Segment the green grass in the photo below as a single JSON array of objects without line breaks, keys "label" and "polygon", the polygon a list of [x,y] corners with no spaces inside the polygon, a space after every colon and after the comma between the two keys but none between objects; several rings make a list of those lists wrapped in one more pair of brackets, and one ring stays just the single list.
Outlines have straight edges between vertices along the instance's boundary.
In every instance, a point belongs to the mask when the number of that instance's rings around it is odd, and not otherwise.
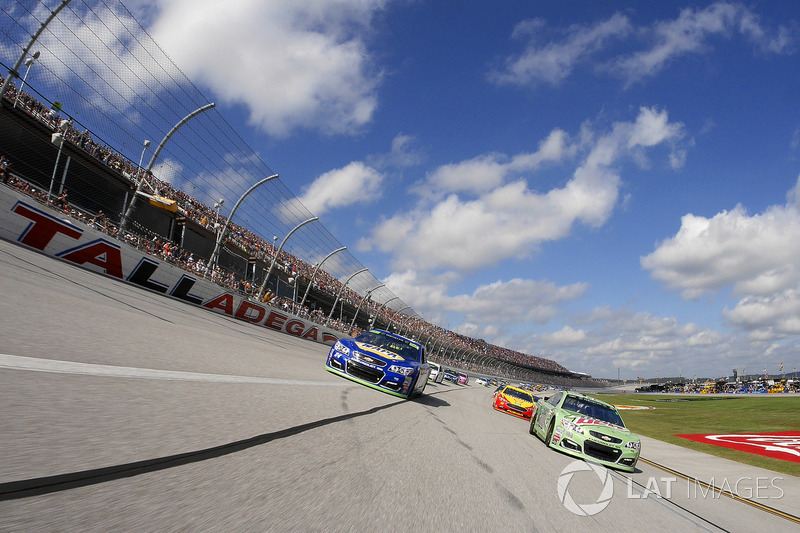
[{"label": "green grass", "polygon": [[[598,399],[614,404],[656,407],[652,410],[623,410],[621,414],[627,426],[632,432],[684,447],[751,465],[795,476],[800,476],[800,463],[765,457],[759,455],[693,441],[675,436],[681,434],[736,433],[761,433],[785,431],[797,431],[800,409],[800,396],[760,397],[741,396],[729,397],[697,395],[681,396],[662,394],[595,394]],[[689,400],[685,401],[668,401],[664,400]]]}]

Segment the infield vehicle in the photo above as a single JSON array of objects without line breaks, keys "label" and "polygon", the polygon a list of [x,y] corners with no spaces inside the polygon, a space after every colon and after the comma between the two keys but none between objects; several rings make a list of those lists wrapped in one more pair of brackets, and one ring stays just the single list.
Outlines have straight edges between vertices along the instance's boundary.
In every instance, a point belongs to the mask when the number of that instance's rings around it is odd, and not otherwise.
[{"label": "infield vehicle", "polygon": [[409,398],[421,395],[424,391],[431,369],[426,360],[425,349],[423,345],[405,337],[384,330],[372,329],[352,338],[339,340],[330,349],[326,363],[326,370],[371,388],[402,398]]},{"label": "infield vehicle", "polygon": [[540,400],[537,404],[536,414],[531,420],[529,432],[543,440],[547,446],[564,453],[601,464],[608,467],[629,472],[633,472],[639,458],[641,446],[640,439],[626,428],[623,421],[616,408],[610,404],[578,393],[567,391],[558,391],[546,401]]},{"label": "infield vehicle", "polygon": [[517,387],[507,385],[498,389],[494,394],[493,405],[494,409],[528,420],[530,420],[536,408],[536,398],[529,392]]}]

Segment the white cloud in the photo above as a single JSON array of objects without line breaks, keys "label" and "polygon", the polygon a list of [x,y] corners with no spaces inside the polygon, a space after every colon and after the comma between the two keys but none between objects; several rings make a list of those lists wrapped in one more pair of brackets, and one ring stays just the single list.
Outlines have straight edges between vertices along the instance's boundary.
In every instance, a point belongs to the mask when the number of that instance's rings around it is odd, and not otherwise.
[{"label": "white cloud", "polygon": [[[403,299],[426,316],[434,312],[445,312],[461,314],[465,324],[494,324],[504,327],[519,323],[545,323],[561,312],[560,305],[580,298],[587,291],[588,285],[582,282],[562,287],[547,281],[526,280],[517,278],[507,281],[499,281],[479,286],[470,294],[449,295],[449,288],[459,277],[453,272],[437,275],[409,270],[399,273],[394,273],[383,280],[392,292],[405,295]],[[459,331],[466,327],[462,325]]]},{"label": "white cloud", "polygon": [[587,334],[583,329],[576,330],[568,326],[564,326],[562,329],[551,334],[544,334],[540,337],[548,343],[554,345],[572,345],[579,344],[586,340]]},{"label": "white cloud", "polygon": [[667,114],[656,109],[643,107],[640,112],[633,127],[628,139],[628,148],[641,147],[651,147],[670,139],[680,138],[683,125],[669,122]]},{"label": "white cloud", "polygon": [[[371,236],[358,243],[361,250],[374,248],[393,254],[396,269],[418,268],[416,257],[427,257],[423,267],[432,270],[439,268],[467,270],[498,263],[505,259],[528,257],[542,242],[566,238],[575,222],[597,227],[605,223],[617,202],[621,180],[613,166],[625,155],[662,142],[673,142],[682,135],[682,125],[669,123],[666,112],[642,107],[635,123],[615,123],[609,132],[599,136],[582,131],[581,138],[593,140],[569,146],[562,131],[556,130],[540,143],[538,152],[508,158],[495,154],[445,166],[431,173],[427,182],[421,189],[434,192],[422,197],[418,209],[400,212],[376,224]],[[557,161],[579,149],[589,149],[585,158],[565,186],[542,193],[533,190],[517,173],[535,171],[543,160]],[[468,192],[474,198],[463,198],[454,192]],[[504,182],[512,174],[515,181]]]},{"label": "white cloud", "polygon": [[690,336],[686,339],[686,345],[690,347],[695,346],[713,346],[719,344],[722,339],[722,334],[719,332],[705,329]]},{"label": "white cloud", "polygon": [[507,59],[503,71],[491,73],[490,77],[496,82],[502,84],[519,84],[524,85],[540,82],[544,82],[556,85],[569,76],[576,64],[585,60],[612,39],[625,36],[630,30],[630,25],[626,16],[615,14],[607,20],[591,26],[573,26],[564,40],[559,43],[552,43],[536,48],[535,37],[545,29],[545,23],[540,20],[528,20],[518,24],[514,31],[514,37],[532,36],[526,50],[517,56]]},{"label": "white cloud", "polygon": [[488,192],[502,184],[510,174],[521,173],[536,170],[543,162],[550,161],[557,162],[576,153],[577,146],[570,144],[567,134],[559,129],[555,129],[541,142],[536,152],[519,154],[511,158],[496,153],[484,155],[465,161],[444,165],[435,170],[427,179],[427,188],[420,194],[437,194],[462,191],[478,194]]},{"label": "white cloud", "polygon": [[376,89],[380,81],[380,72],[374,69],[362,35],[368,34],[372,15],[384,6],[385,0],[341,0],[330,2],[312,2],[241,0],[231,3],[212,0],[171,0],[160,2],[160,9],[150,30],[153,37],[189,77],[206,85],[221,99],[232,104],[241,103],[248,107],[252,124],[276,136],[288,135],[295,128],[319,129],[327,133],[351,132],[370,121],[377,104]]},{"label": "white cloud", "polygon": [[320,215],[330,210],[344,207],[358,203],[366,203],[374,201],[380,198],[383,175],[376,170],[360,162],[352,162],[344,167],[326,172],[305,188],[299,199],[312,214]]},{"label": "white cloud", "polygon": [[724,310],[724,315],[728,320],[744,330],[762,330],[758,338],[763,338],[765,333],[769,333],[773,339],[789,335],[800,335],[800,289],[792,288],[766,296],[749,296],[741,299],[733,310]]},{"label": "white cloud", "polygon": [[630,83],[655,75],[676,58],[691,53],[702,53],[710,48],[709,41],[712,36],[730,37],[739,33],[755,43],[764,51],[782,52],[787,49],[791,41],[789,31],[783,27],[771,32],[761,26],[756,15],[742,5],[719,2],[702,9],[682,9],[677,19],[658,22],[650,28],[642,28],[641,34],[654,42],[651,48],[614,61],[611,68]]},{"label": "white cloud", "polygon": [[[613,309],[607,306],[596,308],[581,316],[563,312],[551,322],[563,322],[550,332],[533,334],[530,323],[513,331],[506,325],[496,333],[503,337],[493,337],[497,344],[527,353],[541,355],[574,370],[585,371],[599,377],[616,377],[619,370],[623,370],[623,377],[634,375],[653,376],[658,373],[663,377],[692,376],[717,377],[721,368],[748,368],[759,372],[765,363],[771,370],[780,361],[796,360],[797,346],[780,339],[787,336],[767,328],[754,330],[747,336],[699,326],[693,323],[685,323],[673,316],[660,316],[628,309]],[[471,322],[473,333],[481,330]]]},{"label": "white cloud", "polygon": [[642,267],[651,271],[651,277],[680,292],[685,299],[696,298],[730,285],[737,295],[767,295],[794,287],[800,282],[800,212],[795,204],[796,188],[788,195],[789,204],[770,207],[763,214],[750,216],[741,204],[730,211],[724,211],[710,218],[688,214],[681,218],[681,227],[675,236],[659,244],[654,252],[640,259]]},{"label": "white cloud", "polygon": [[416,139],[412,135],[397,134],[392,141],[390,154],[379,156],[377,158],[381,166],[385,166],[399,168],[411,167],[420,164],[424,158],[415,147]]},{"label": "white cloud", "polygon": [[761,214],[750,216],[742,205],[708,218],[689,214],[682,217],[681,227],[675,236],[660,243],[650,255],[641,258],[642,267],[651,271],[653,278],[680,292],[685,299],[697,298],[730,287],[734,296],[741,298],[732,309],[726,307],[722,314],[728,323],[748,333],[748,339],[755,341],[762,341],[800,334],[800,209],[797,203],[800,177],[795,186],[787,195],[787,204],[780,206],[771,206]]},{"label": "white cloud", "polygon": [[650,43],[649,47],[626,56],[618,56],[603,60],[601,70],[620,76],[629,84],[653,76],[662,70],[674,59],[691,53],[700,54],[710,49],[710,39],[715,36],[731,38],[738,35],[753,43],[762,51],[772,53],[787,53],[794,45],[797,36],[787,27],[765,28],[755,14],[741,4],[719,2],[701,9],[688,8],[681,10],[676,19],[659,21],[648,27],[633,27],[628,17],[618,13],[594,25],[571,26],[562,40],[539,45],[539,37],[549,32],[546,21],[540,19],[523,21],[514,29],[513,38],[528,38],[526,49],[519,54],[506,58],[503,70],[489,74],[492,80],[500,84],[533,85],[537,83],[559,84],[579,66],[609,50],[615,41],[634,35]]}]

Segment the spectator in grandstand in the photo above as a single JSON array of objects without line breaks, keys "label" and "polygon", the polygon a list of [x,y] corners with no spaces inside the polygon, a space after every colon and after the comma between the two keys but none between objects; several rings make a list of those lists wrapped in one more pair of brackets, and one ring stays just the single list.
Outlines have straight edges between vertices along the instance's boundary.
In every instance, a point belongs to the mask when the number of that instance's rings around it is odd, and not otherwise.
[{"label": "spectator in grandstand", "polygon": [[60,208],[62,210],[66,213],[70,212],[69,211],[68,193],[65,189],[59,196],[53,199],[53,203],[54,207]]},{"label": "spectator in grandstand", "polygon": [[0,156],[0,177],[4,184],[8,184],[10,176],[10,164],[8,160],[5,156]]}]

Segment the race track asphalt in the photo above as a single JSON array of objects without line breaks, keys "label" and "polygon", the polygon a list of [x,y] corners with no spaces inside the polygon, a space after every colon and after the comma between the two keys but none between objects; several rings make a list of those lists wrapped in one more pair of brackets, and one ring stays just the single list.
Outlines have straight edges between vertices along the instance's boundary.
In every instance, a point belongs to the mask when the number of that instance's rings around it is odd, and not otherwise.
[{"label": "race track asphalt", "polygon": [[[527,433],[527,422],[491,409],[491,388],[430,383],[423,398],[407,402],[350,382],[323,370],[327,347],[231,319],[88,272],[0,240],[0,523],[0,531],[391,531],[787,531],[800,528],[794,521],[728,498],[690,495],[677,482],[669,499],[663,494],[665,471],[641,462],[637,474],[597,473],[583,463],[553,451]],[[798,478],[786,481],[781,502],[800,501]],[[705,463],[707,456],[689,451],[680,455],[682,469]],[[661,498],[651,493],[655,482],[662,483]],[[653,459],[672,461],[668,454]]]}]

